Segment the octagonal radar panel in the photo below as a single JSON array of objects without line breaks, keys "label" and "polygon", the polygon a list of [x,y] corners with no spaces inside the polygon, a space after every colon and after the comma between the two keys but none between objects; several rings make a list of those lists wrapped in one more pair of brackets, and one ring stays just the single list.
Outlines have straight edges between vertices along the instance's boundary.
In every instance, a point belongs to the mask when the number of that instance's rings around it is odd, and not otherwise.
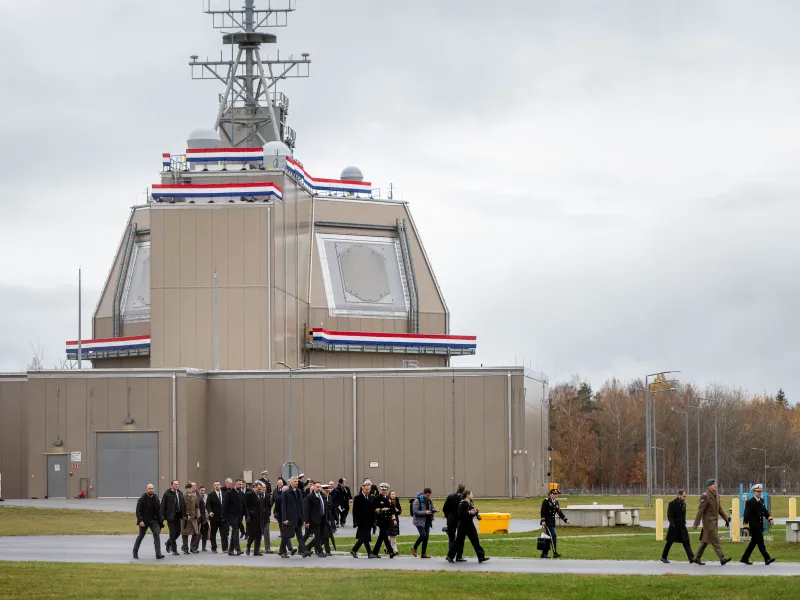
[{"label": "octagonal radar panel", "polygon": [[285,143],[275,140],[277,141],[271,141],[264,145],[264,164],[267,169],[284,169],[286,166],[286,157],[290,157],[293,156],[292,150]]},{"label": "octagonal radar panel", "polygon": [[191,131],[187,139],[187,148],[191,149],[198,148],[219,148],[221,145],[221,139],[218,131],[211,127],[200,127]]}]

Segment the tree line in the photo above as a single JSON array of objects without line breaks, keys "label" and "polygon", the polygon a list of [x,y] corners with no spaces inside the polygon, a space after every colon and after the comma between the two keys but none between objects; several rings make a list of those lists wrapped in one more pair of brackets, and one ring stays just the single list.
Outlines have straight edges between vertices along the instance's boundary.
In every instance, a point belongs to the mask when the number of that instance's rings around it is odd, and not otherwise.
[{"label": "tree line", "polygon": [[[784,488],[797,489],[798,461],[800,457],[800,407],[790,405],[785,393],[748,395],[744,390],[714,385],[701,389],[688,385],[676,385],[677,389],[651,394],[651,408],[654,412],[656,425],[657,492],[671,492],[686,485],[686,424],[683,411],[689,413],[689,467],[690,493],[697,493],[698,417],[700,445],[700,477],[702,482],[714,475],[714,421],[717,420],[718,472],[721,487],[738,490],[738,485],[762,482],[772,491],[779,492]],[[645,394],[643,381],[636,380],[626,383],[611,378],[595,393],[588,383],[575,378],[571,382],[557,384],[550,391],[551,478],[563,489],[588,488],[621,488],[646,486]]]}]

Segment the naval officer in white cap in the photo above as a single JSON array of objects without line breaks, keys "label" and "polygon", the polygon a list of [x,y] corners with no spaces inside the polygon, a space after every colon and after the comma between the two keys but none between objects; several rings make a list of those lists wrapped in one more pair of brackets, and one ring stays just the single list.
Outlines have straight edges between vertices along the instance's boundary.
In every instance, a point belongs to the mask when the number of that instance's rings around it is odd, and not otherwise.
[{"label": "naval officer in white cap", "polygon": [[751,489],[754,496],[745,502],[743,521],[749,525],[751,539],[740,562],[749,565],[753,564],[749,559],[756,545],[765,560],[765,565],[768,565],[775,561],[768,553],[765,546],[763,536],[764,522],[766,519],[770,524],[774,524],[774,521],[766,507],[762,494],[763,490],[762,484],[755,484]]}]

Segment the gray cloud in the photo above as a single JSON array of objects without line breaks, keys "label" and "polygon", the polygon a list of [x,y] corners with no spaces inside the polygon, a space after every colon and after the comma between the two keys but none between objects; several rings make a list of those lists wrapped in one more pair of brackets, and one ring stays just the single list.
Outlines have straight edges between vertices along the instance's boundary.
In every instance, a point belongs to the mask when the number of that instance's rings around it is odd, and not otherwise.
[{"label": "gray cloud", "polygon": [[[792,399],[800,398],[795,372],[800,318],[795,315],[798,202],[800,42],[794,31],[800,9],[794,2],[749,3],[736,1],[645,3],[639,1],[564,3],[529,1],[396,2],[304,0],[278,35],[281,54],[312,53],[312,79],[288,81],[281,87],[291,98],[291,123],[299,135],[298,155],[315,175],[336,175],[345,164],[358,162],[377,187],[394,183],[411,205],[452,311],[454,332],[479,334],[479,356],[459,362],[508,363],[521,356],[561,379],[577,372],[597,383],[613,374],[624,379],[662,368],[681,368],[689,380],[726,382],[756,391],[784,388]],[[0,7],[0,52],[11,57],[0,93],[1,110],[0,191],[5,229],[0,252],[11,258],[0,276],[4,306],[37,306],[36,317],[4,312],[4,346],[0,369],[26,363],[30,340],[47,339],[60,348],[74,320],[63,299],[81,263],[90,288],[101,288],[129,208],[156,179],[161,151],[181,151],[188,130],[213,121],[218,84],[189,80],[188,55],[219,56],[219,36],[197,4],[150,0],[134,3],[91,1],[76,5],[52,1]],[[24,33],[35,28],[50,44],[36,44]]]}]

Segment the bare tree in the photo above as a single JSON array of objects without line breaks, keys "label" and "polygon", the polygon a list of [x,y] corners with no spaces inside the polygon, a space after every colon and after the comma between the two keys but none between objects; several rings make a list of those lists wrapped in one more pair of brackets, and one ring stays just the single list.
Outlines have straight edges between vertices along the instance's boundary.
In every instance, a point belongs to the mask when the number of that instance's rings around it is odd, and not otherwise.
[{"label": "bare tree", "polygon": [[31,347],[33,352],[33,356],[30,362],[27,366],[27,371],[39,371],[43,370],[43,362],[44,350],[38,342],[35,347],[31,341]]}]

